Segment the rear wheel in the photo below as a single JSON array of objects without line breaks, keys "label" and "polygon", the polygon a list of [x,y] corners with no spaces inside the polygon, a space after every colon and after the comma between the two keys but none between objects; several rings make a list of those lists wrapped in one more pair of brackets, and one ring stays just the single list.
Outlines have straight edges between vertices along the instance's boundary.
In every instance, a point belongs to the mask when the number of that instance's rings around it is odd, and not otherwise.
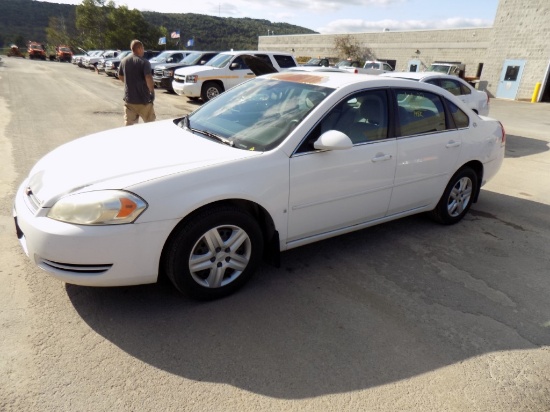
[{"label": "rear wheel", "polygon": [[204,102],[206,102],[216,97],[223,92],[223,91],[222,87],[218,84],[214,82],[206,82],[203,86],[201,93],[201,97]]},{"label": "rear wheel", "polygon": [[431,213],[432,217],[440,223],[449,225],[459,222],[466,214],[470,208],[478,187],[478,179],[476,174],[471,168],[467,167],[458,171],[450,180],[437,206]]},{"label": "rear wheel", "polygon": [[168,277],[179,291],[197,299],[213,299],[222,297],[232,293],[242,286],[251,276],[260,262],[263,249],[263,237],[260,229],[254,218],[244,210],[229,206],[220,206],[213,208],[207,209],[193,216],[187,223],[177,228],[172,235],[164,254],[163,266]]}]

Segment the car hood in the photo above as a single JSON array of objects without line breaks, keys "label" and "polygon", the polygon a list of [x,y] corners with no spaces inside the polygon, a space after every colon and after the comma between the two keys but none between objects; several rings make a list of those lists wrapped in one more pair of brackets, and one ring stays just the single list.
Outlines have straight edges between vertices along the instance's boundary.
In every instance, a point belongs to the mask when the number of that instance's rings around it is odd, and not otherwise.
[{"label": "car hood", "polygon": [[197,73],[214,70],[220,70],[219,68],[211,66],[205,65],[201,66],[188,66],[177,69],[175,73],[178,74],[192,74]]},{"label": "car hood", "polygon": [[51,207],[61,196],[80,190],[122,189],[146,181],[172,174],[186,172],[199,168],[233,161],[262,154],[260,152],[244,151],[211,140],[182,129],[171,120],[162,121],[110,130],[78,139],[58,147],[40,160],[31,171],[28,185],[34,196],[41,202],[43,207]]},{"label": "car hood", "polygon": [[175,69],[185,67],[189,67],[194,65],[187,64],[183,64],[180,62],[181,63],[176,63],[160,64],[156,66],[156,68],[163,69]]}]

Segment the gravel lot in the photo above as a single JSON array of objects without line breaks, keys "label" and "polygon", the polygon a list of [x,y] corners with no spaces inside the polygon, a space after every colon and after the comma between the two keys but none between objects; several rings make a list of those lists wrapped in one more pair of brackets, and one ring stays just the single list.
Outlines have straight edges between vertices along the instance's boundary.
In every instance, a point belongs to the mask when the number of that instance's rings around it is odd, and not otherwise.
[{"label": "gravel lot", "polygon": [[[506,159],[499,175],[483,189],[479,201],[461,223],[452,227],[439,226],[423,216],[415,216],[293,250],[283,254],[281,269],[263,265],[253,280],[235,296],[209,303],[198,303],[181,297],[167,284],[98,289],[66,285],[42,273],[24,255],[15,236],[11,208],[14,191],[36,161],[48,151],[73,138],[123,125],[121,82],[69,64],[2,57],[0,72],[0,405],[1,411],[518,411],[548,411],[550,407],[550,105],[492,99],[490,115],[502,121],[508,134]],[[157,91],[156,109],[159,120],[180,116],[198,106],[175,95]]]}]

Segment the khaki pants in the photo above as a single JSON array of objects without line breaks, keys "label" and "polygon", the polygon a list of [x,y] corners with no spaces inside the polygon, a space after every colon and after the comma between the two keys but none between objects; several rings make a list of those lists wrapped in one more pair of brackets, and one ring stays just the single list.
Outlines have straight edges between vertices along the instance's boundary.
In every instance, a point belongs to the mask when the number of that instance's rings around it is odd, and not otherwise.
[{"label": "khaki pants", "polygon": [[143,104],[136,104],[124,103],[125,113],[125,126],[129,126],[134,124],[138,122],[140,116],[145,123],[155,121],[156,119],[153,103]]}]

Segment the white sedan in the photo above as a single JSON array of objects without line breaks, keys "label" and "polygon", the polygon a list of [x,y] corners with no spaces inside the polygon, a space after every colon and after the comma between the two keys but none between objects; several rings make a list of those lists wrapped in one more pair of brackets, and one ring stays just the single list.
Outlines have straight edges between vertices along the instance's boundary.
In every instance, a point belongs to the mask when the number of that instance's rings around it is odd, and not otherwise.
[{"label": "white sedan", "polygon": [[392,72],[383,74],[380,76],[406,79],[433,84],[443,88],[458,98],[477,114],[487,116],[489,112],[489,96],[485,91],[477,90],[465,81],[456,76],[432,72]]},{"label": "white sedan", "polygon": [[243,285],[263,259],[277,264],[281,251],[425,211],[445,225],[459,222],[480,195],[480,188],[498,172],[504,157],[505,133],[499,121],[475,115],[453,95],[433,85],[383,77],[324,72],[284,72],[258,77],[227,91],[184,118],[115,129],[78,139],[56,149],[37,162],[16,194],[14,209],[17,233],[24,250],[37,266],[59,279],[74,284],[93,286],[112,286],[154,283],[163,272],[180,291],[196,298],[214,298],[226,295]]}]

